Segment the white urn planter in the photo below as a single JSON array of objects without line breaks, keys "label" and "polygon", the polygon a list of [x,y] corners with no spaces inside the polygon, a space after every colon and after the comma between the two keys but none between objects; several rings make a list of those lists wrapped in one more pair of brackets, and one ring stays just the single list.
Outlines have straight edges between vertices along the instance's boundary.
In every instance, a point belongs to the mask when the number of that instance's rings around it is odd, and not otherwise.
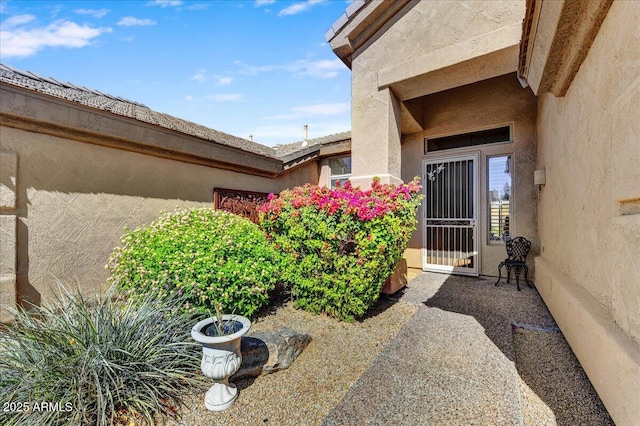
[{"label": "white urn planter", "polygon": [[220,411],[225,410],[232,406],[238,396],[238,391],[235,385],[229,383],[229,379],[239,368],[242,362],[241,345],[241,337],[248,332],[251,326],[250,320],[242,316],[236,315],[223,315],[223,321],[231,334],[217,335],[216,324],[216,319],[209,318],[199,322],[191,329],[191,337],[203,345],[203,356],[201,364],[201,370],[206,377],[213,379],[215,383],[207,392],[204,399],[204,403],[207,409],[213,411]]}]

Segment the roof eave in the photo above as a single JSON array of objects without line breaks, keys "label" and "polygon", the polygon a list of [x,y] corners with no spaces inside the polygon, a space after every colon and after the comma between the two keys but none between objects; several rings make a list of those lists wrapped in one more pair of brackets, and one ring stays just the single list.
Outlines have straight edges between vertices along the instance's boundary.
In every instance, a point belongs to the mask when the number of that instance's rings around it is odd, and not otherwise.
[{"label": "roof eave", "polygon": [[409,3],[415,3],[419,0],[355,0],[325,34],[326,39],[334,52],[347,66],[351,69],[353,56],[359,48],[369,41],[377,32],[403,8]]},{"label": "roof eave", "polygon": [[548,92],[560,97],[565,95],[587,54],[608,12],[613,0],[594,0],[582,2],[552,2],[537,0],[527,0],[527,9],[523,26],[518,68],[519,77],[526,80],[535,95],[540,95]]},{"label": "roof eave", "polygon": [[[189,135],[180,132],[109,112],[100,110],[71,101],[1,82],[0,111],[0,125],[33,132],[119,149],[196,164],[260,176],[274,178],[285,172],[281,160]],[[82,123],[101,122],[101,128],[83,128]],[[88,119],[88,115],[99,115],[104,118],[98,121]],[[23,105],[18,112],[15,105]]]}]

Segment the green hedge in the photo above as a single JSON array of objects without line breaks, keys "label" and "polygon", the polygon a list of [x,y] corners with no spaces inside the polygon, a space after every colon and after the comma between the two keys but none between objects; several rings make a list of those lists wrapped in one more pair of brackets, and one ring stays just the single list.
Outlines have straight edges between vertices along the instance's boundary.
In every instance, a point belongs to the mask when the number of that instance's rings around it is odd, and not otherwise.
[{"label": "green hedge", "polygon": [[247,219],[228,213],[207,208],[177,210],[171,213],[165,213],[149,226],[126,232],[122,239],[122,246],[115,249],[110,258],[108,267],[111,272],[110,281],[133,296],[152,294],[162,299],[178,296],[184,297],[187,303],[183,306],[186,312],[207,314],[214,311],[215,304],[220,302],[225,313],[233,313],[249,317],[269,301],[269,295],[280,275],[279,268],[282,261],[280,255],[272,247],[259,227]]},{"label": "green hedge", "polygon": [[271,195],[268,202],[261,207],[260,225],[265,231],[277,250],[282,251],[285,258],[283,268],[283,279],[290,284],[295,306],[316,313],[323,312],[341,320],[349,321],[363,316],[378,298],[385,280],[390,276],[405,250],[416,225],[416,211],[422,198],[418,178],[407,184],[397,185],[382,185],[376,178],[370,190],[363,191],[347,183],[344,188],[331,189],[324,187],[307,185],[284,191],[278,196]]}]

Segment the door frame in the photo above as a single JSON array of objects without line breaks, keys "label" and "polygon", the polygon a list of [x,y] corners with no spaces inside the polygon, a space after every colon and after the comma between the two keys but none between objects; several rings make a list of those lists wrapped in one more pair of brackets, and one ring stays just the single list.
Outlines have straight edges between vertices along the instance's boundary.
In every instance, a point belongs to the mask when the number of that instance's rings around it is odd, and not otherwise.
[{"label": "door frame", "polygon": [[423,209],[422,222],[423,241],[422,250],[422,269],[425,271],[446,273],[460,275],[479,276],[480,272],[481,258],[479,239],[480,231],[479,209],[480,199],[479,187],[480,151],[476,151],[469,153],[440,153],[429,154],[423,159],[421,172],[423,184],[427,180],[426,167],[430,163],[461,161],[469,160],[473,161],[473,215],[472,248],[475,258],[473,269],[463,268],[452,266],[431,264],[427,263],[427,204],[426,183],[423,186],[425,204]]}]

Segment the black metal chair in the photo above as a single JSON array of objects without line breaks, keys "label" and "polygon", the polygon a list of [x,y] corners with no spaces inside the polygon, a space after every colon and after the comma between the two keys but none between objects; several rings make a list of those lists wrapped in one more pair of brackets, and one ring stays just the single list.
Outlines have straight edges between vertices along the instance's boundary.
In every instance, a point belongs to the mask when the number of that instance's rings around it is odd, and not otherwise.
[{"label": "black metal chair", "polygon": [[525,274],[525,278],[527,285],[531,288],[531,284],[528,279],[528,268],[526,264],[526,259],[531,248],[531,242],[523,237],[518,237],[506,241],[506,249],[508,258],[499,264],[499,276],[497,282],[494,284],[497,286],[501,278],[501,270],[504,265],[507,269],[507,283],[509,283],[512,268],[515,273],[517,285],[517,290],[520,292],[519,279],[520,274],[524,268]]}]

